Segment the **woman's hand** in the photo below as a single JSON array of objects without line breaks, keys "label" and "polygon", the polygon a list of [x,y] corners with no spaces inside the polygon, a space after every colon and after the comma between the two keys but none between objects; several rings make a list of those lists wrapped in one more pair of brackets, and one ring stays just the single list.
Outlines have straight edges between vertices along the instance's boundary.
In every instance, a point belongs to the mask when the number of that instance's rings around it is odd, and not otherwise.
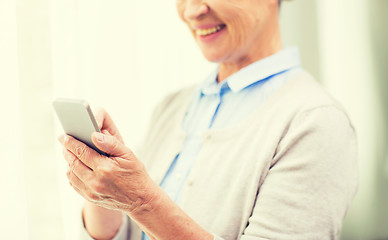
[{"label": "woman's hand", "polygon": [[67,175],[73,188],[87,200],[97,205],[108,209],[126,211],[131,210],[144,202],[149,194],[144,193],[146,189],[150,189],[154,184],[147,174],[143,165],[134,155],[132,151],[124,145],[124,141],[112,119],[106,111],[102,109],[97,109],[95,116],[102,133],[93,133],[92,140],[97,147],[111,156],[107,157],[99,154],[83,143],[70,136],[60,136],[58,140],[64,145],[63,154],[66,160],[69,164]]},{"label": "woman's hand", "polygon": [[[131,150],[124,145],[123,140],[109,115],[101,109],[96,115],[102,133],[93,133],[92,138],[93,143],[101,150],[107,153],[109,157],[101,155],[83,143],[67,135],[60,136],[59,140],[64,146],[63,153],[69,165],[67,175],[71,185],[80,195],[93,204],[92,208],[94,212],[98,206],[103,207],[98,210],[101,219],[94,229],[92,236],[103,238],[112,238],[118,230],[115,226],[110,230],[106,230],[106,225],[99,227],[104,221],[106,215],[113,216],[114,211],[106,213],[107,209],[118,210],[127,214],[152,239],[186,239],[213,239],[212,235],[202,228],[180,209],[168,196],[148,175],[143,164],[138,160]],[[117,215],[113,218],[117,220]]]},{"label": "woman's hand", "polygon": [[[87,200],[99,206],[109,209],[131,212],[144,205],[152,195],[155,185],[148,175],[142,163],[136,158],[131,150],[124,145],[121,137],[115,129],[109,128],[104,131],[110,134],[96,133],[92,135],[92,142],[101,150],[109,154],[109,157],[101,155],[83,143],[70,136],[61,136],[59,139],[64,146],[63,153],[67,162],[69,163],[69,168],[67,173],[70,183],[75,190]],[[104,126],[104,121],[101,125]]]},{"label": "woman's hand", "polygon": [[[95,184],[94,187],[107,185],[107,182],[115,182],[114,178],[107,181],[103,178],[89,177],[88,181],[81,181],[82,177],[75,174],[80,171],[89,172],[93,169],[89,166],[85,165],[80,158],[77,157],[77,152],[83,152],[82,156],[101,158],[102,156],[96,153],[91,149],[87,148],[85,145],[70,137],[62,136],[59,139],[64,146],[63,151],[66,160],[69,164],[68,175],[70,183],[86,200],[83,211],[83,219],[86,230],[94,239],[111,239],[116,235],[122,223],[122,211],[111,210],[120,208],[119,204],[113,201],[115,197],[110,197],[113,203],[107,204],[97,200],[102,197],[98,195],[110,196],[102,192],[96,193],[91,184]],[[102,134],[113,137],[115,143],[117,140],[120,144],[125,144],[116,126],[107,112],[100,108],[95,111],[95,116]],[[103,161],[107,162],[105,166],[109,166],[109,162],[114,162],[118,163],[117,159],[111,160],[104,157]],[[113,171],[118,171],[119,166],[115,165],[117,168],[112,168]],[[127,155],[133,155],[130,150]],[[99,171],[93,171],[95,175]],[[104,145],[102,141],[99,146]],[[89,162],[93,160],[85,160]],[[97,160],[98,162],[102,162],[101,160]],[[105,178],[109,178],[106,174]],[[96,178],[93,180],[90,178]]]}]

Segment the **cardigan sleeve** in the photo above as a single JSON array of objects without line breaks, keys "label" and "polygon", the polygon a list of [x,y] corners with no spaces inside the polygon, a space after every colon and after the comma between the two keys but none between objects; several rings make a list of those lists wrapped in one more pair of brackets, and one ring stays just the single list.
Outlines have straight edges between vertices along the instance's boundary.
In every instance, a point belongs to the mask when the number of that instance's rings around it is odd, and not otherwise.
[{"label": "cardigan sleeve", "polygon": [[323,106],[306,111],[300,114],[293,120],[279,144],[266,178],[258,191],[256,201],[247,225],[240,239],[245,240],[273,239],[284,240],[339,239],[342,223],[351,201],[355,194],[357,186],[357,146],[355,132],[346,114],[339,108],[332,106]]}]

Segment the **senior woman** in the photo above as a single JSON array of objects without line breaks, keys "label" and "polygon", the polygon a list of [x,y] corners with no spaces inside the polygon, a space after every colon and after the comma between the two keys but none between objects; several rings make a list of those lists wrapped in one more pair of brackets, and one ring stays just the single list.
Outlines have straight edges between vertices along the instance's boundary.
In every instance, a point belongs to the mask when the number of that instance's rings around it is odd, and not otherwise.
[{"label": "senior woman", "polygon": [[167,97],[155,110],[142,150],[136,155],[124,145],[122,138],[109,115],[101,109],[96,115],[103,133],[94,133],[92,138],[97,147],[109,154],[109,157],[100,155],[68,135],[60,137],[69,166],[68,177],[73,188],[87,200],[83,211],[84,239],[183,239],[240,239],[244,240],[263,239],[338,239],[343,219],[356,190],[357,181],[356,152],[356,141],[354,129],[341,105],[331,98],[300,66],[297,49],[282,49],[278,19],[280,1],[274,0],[177,0],[178,14],[188,26],[205,57],[210,61],[219,63],[217,69],[202,83],[192,88],[184,89]]}]

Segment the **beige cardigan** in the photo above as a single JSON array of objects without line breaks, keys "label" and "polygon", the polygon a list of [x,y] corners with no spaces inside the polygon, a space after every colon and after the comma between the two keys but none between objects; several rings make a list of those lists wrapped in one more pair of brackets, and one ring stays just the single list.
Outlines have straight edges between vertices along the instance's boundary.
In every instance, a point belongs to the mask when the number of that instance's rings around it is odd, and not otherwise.
[{"label": "beige cardigan", "polygon": [[[237,125],[221,130],[210,130],[203,132],[203,146],[189,176],[178,205],[206,230],[214,234],[216,239],[227,239],[256,240],[263,239],[312,240],[338,239],[345,214],[356,191],[357,181],[357,147],[354,129],[342,107],[334,100],[305,72],[301,72],[288,82],[265,102],[249,117]],[[185,137],[182,124],[186,110],[192,98],[194,88],[189,88],[168,96],[154,113],[143,150],[139,155],[155,182],[160,183],[175,156],[179,153]],[[123,226],[116,239],[126,239],[137,240],[141,239],[141,233],[137,226],[130,219],[128,224]]]}]

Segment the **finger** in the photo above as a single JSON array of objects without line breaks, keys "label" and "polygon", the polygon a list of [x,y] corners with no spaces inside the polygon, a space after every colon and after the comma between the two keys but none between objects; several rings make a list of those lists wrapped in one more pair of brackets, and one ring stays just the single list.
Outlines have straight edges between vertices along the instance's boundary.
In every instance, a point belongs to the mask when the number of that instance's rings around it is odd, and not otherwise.
[{"label": "finger", "polygon": [[[76,165],[72,171],[70,167],[70,169],[67,173],[70,185],[83,197],[87,200],[91,202],[95,202],[99,200],[101,200],[101,196],[94,191],[90,186],[90,184],[93,179],[87,180],[85,181],[81,176],[80,178],[76,171],[77,167]],[[79,161],[78,161],[81,165],[83,163]]]},{"label": "finger", "polygon": [[62,154],[69,165],[69,166],[73,164],[73,163],[76,159],[75,155],[68,150],[64,147],[63,146],[62,153]]},{"label": "finger", "polygon": [[[79,167],[75,166],[73,167],[69,167],[67,172],[67,176],[69,180],[69,184],[84,198],[89,201],[93,201],[98,199],[98,196],[95,194],[93,192],[86,181],[80,178],[77,174],[75,170]],[[82,164],[82,162],[78,160],[79,163]]]},{"label": "finger", "polygon": [[90,201],[89,196],[88,198],[89,193],[87,191],[89,190],[85,190],[85,189],[81,187],[81,188],[78,186],[83,186],[81,184],[79,185],[75,183],[78,180],[71,180],[71,182],[69,178],[69,183],[74,190],[85,199],[89,201]]},{"label": "finger", "polygon": [[73,163],[70,167],[70,170],[73,175],[74,175],[84,183],[84,185],[88,186],[90,181],[94,178],[94,172],[86,165],[81,161],[77,159]]},{"label": "finger", "polygon": [[105,135],[101,133],[93,133],[92,136],[92,140],[96,147],[113,157],[122,157],[128,159],[132,158],[133,156],[133,152],[114,136]]},{"label": "finger", "polygon": [[69,151],[74,154],[76,158],[80,160],[91,169],[95,169],[97,165],[98,161],[98,160],[102,158],[102,156],[94,150],[90,148],[85,144],[70,136],[66,135],[64,138],[62,143],[65,148]]},{"label": "finger", "polygon": [[[80,161],[74,154],[65,148],[63,148],[63,155],[68,163],[70,165],[68,166],[73,168],[74,166],[75,161]],[[92,169],[91,169],[87,166],[81,161],[82,165],[83,164],[92,171]]]},{"label": "finger", "polygon": [[69,181],[69,183],[72,187],[76,187],[78,189],[83,191],[81,192],[85,192],[89,190],[88,189],[82,180],[79,179],[78,176],[76,176],[72,170],[73,169],[69,166],[66,174]]},{"label": "finger", "polygon": [[123,139],[120,134],[115,124],[109,114],[102,108],[98,108],[97,107],[95,116],[98,123],[98,125],[100,128],[100,130],[105,130],[109,132],[109,133],[117,138],[124,144]]}]

